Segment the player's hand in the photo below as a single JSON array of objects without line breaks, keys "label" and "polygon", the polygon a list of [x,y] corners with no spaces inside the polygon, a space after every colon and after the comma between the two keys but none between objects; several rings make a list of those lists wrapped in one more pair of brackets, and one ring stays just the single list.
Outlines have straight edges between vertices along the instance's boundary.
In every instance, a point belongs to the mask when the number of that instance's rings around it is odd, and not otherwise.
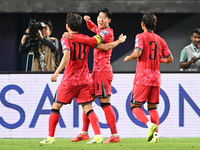
[{"label": "player's hand", "polygon": [[58,81],[57,80],[58,74],[54,73],[51,77],[51,81],[54,82]]},{"label": "player's hand", "polygon": [[124,62],[128,61],[129,59],[128,60],[129,56],[126,56],[124,60]]},{"label": "player's hand", "polygon": [[92,20],[91,19],[90,16],[86,15],[85,14],[84,19],[87,23],[88,22]]},{"label": "player's hand", "polygon": [[120,42],[121,43],[125,42],[125,41],[127,37],[126,35],[121,34],[118,39]]},{"label": "player's hand", "polygon": [[62,38],[72,39],[71,38],[72,34],[68,32],[64,32],[64,35],[63,33]]}]

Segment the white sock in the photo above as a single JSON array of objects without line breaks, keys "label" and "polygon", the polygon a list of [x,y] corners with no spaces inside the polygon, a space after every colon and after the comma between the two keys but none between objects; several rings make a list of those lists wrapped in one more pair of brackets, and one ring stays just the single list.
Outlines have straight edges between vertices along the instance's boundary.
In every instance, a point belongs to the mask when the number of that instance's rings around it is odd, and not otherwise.
[{"label": "white sock", "polygon": [[112,134],[113,137],[117,137],[120,136],[116,133],[117,134]]},{"label": "white sock", "polygon": [[146,125],[148,126],[148,129],[150,127],[151,123],[151,121],[148,121]]},{"label": "white sock", "polygon": [[158,132],[154,132],[154,136],[158,136]]},{"label": "white sock", "polygon": [[82,136],[83,135],[87,135],[89,133],[86,131],[81,131]]},{"label": "white sock", "polygon": [[97,135],[94,136],[96,137],[101,137],[101,134],[97,134]]}]

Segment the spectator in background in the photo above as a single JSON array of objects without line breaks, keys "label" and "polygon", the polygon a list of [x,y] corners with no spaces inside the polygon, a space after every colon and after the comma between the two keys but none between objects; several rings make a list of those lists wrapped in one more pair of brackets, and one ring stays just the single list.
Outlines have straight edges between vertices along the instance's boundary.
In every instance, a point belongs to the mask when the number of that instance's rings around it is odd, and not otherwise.
[{"label": "spectator in background", "polygon": [[200,71],[200,46],[199,48],[200,40],[200,30],[199,28],[195,28],[197,29],[192,30],[191,35],[191,39],[192,43],[184,48],[181,52],[180,59],[180,70],[183,71]]},{"label": "spectator in background", "polygon": [[[46,21],[43,21],[44,25],[43,28],[38,30],[38,37],[37,37],[33,39],[37,39],[31,43],[30,41],[32,40],[30,35],[29,34],[29,27],[26,31],[21,40],[21,42],[19,46],[19,53],[22,54],[27,54],[31,51],[34,51],[34,61],[32,65],[32,71],[55,71],[58,65],[59,61],[59,47],[58,40],[54,37],[50,37],[53,27],[51,23]],[[30,39],[26,45],[25,42],[28,38]]]}]

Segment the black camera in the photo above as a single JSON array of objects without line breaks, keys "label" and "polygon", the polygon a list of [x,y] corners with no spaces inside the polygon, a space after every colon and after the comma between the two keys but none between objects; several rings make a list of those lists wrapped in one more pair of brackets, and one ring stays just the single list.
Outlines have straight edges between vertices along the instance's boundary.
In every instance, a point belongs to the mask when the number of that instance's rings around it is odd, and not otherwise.
[{"label": "black camera", "polygon": [[37,38],[39,34],[38,31],[39,29],[43,29],[45,26],[46,25],[42,22],[36,22],[36,20],[35,19],[31,19],[28,25],[29,33],[26,34],[30,36],[30,38]]},{"label": "black camera", "polygon": [[38,50],[39,42],[38,37],[39,33],[38,31],[39,29],[43,29],[45,27],[45,23],[41,22],[36,22],[36,20],[34,19],[30,19],[30,21],[28,25],[29,33],[24,33],[27,35],[29,35],[30,41],[31,51],[36,51]]},{"label": "black camera", "polygon": [[30,41],[30,51],[28,52],[33,52],[35,57],[35,58],[39,59],[39,54],[38,49],[41,41],[40,41],[38,37],[39,35],[39,34],[38,30],[43,29],[45,27],[45,23],[41,22],[36,22],[36,20],[34,19],[30,19],[30,21],[28,25],[29,32],[27,34],[27,32],[24,34],[29,35]]}]

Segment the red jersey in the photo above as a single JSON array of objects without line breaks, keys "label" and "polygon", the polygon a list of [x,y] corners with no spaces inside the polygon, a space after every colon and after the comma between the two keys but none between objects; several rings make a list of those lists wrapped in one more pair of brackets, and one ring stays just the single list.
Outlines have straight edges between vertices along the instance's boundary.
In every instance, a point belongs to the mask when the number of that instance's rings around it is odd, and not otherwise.
[{"label": "red jersey", "polygon": [[[111,53],[112,55],[112,49],[107,51],[103,51],[96,48],[94,48],[94,58],[93,71],[112,71],[112,67],[110,63]],[[90,22],[87,22],[87,26],[90,30],[98,35],[100,35],[102,39],[102,42],[105,43],[113,42],[114,38],[114,34],[112,29],[109,27],[106,28],[102,30],[100,30],[98,26],[96,26],[92,21],[88,21]]]},{"label": "red jersey", "polygon": [[[82,44],[69,39],[63,38],[61,38],[62,51],[63,50],[69,50],[70,52],[70,57],[69,61],[66,66],[65,69],[61,82],[65,84],[69,83],[75,86],[78,85],[89,84],[89,75],[88,62],[89,46],[85,45]],[[85,35],[79,34],[77,35],[82,36],[84,36]]]},{"label": "red jersey", "polygon": [[137,59],[137,63],[136,72],[134,80],[134,84],[149,86],[160,86],[161,81],[160,76],[160,60],[162,56],[165,58],[171,55],[171,53],[165,41],[161,37],[156,34],[152,32],[147,31],[140,34],[137,34],[135,40],[135,45],[134,49],[140,49],[142,52],[141,56],[138,58]]}]

